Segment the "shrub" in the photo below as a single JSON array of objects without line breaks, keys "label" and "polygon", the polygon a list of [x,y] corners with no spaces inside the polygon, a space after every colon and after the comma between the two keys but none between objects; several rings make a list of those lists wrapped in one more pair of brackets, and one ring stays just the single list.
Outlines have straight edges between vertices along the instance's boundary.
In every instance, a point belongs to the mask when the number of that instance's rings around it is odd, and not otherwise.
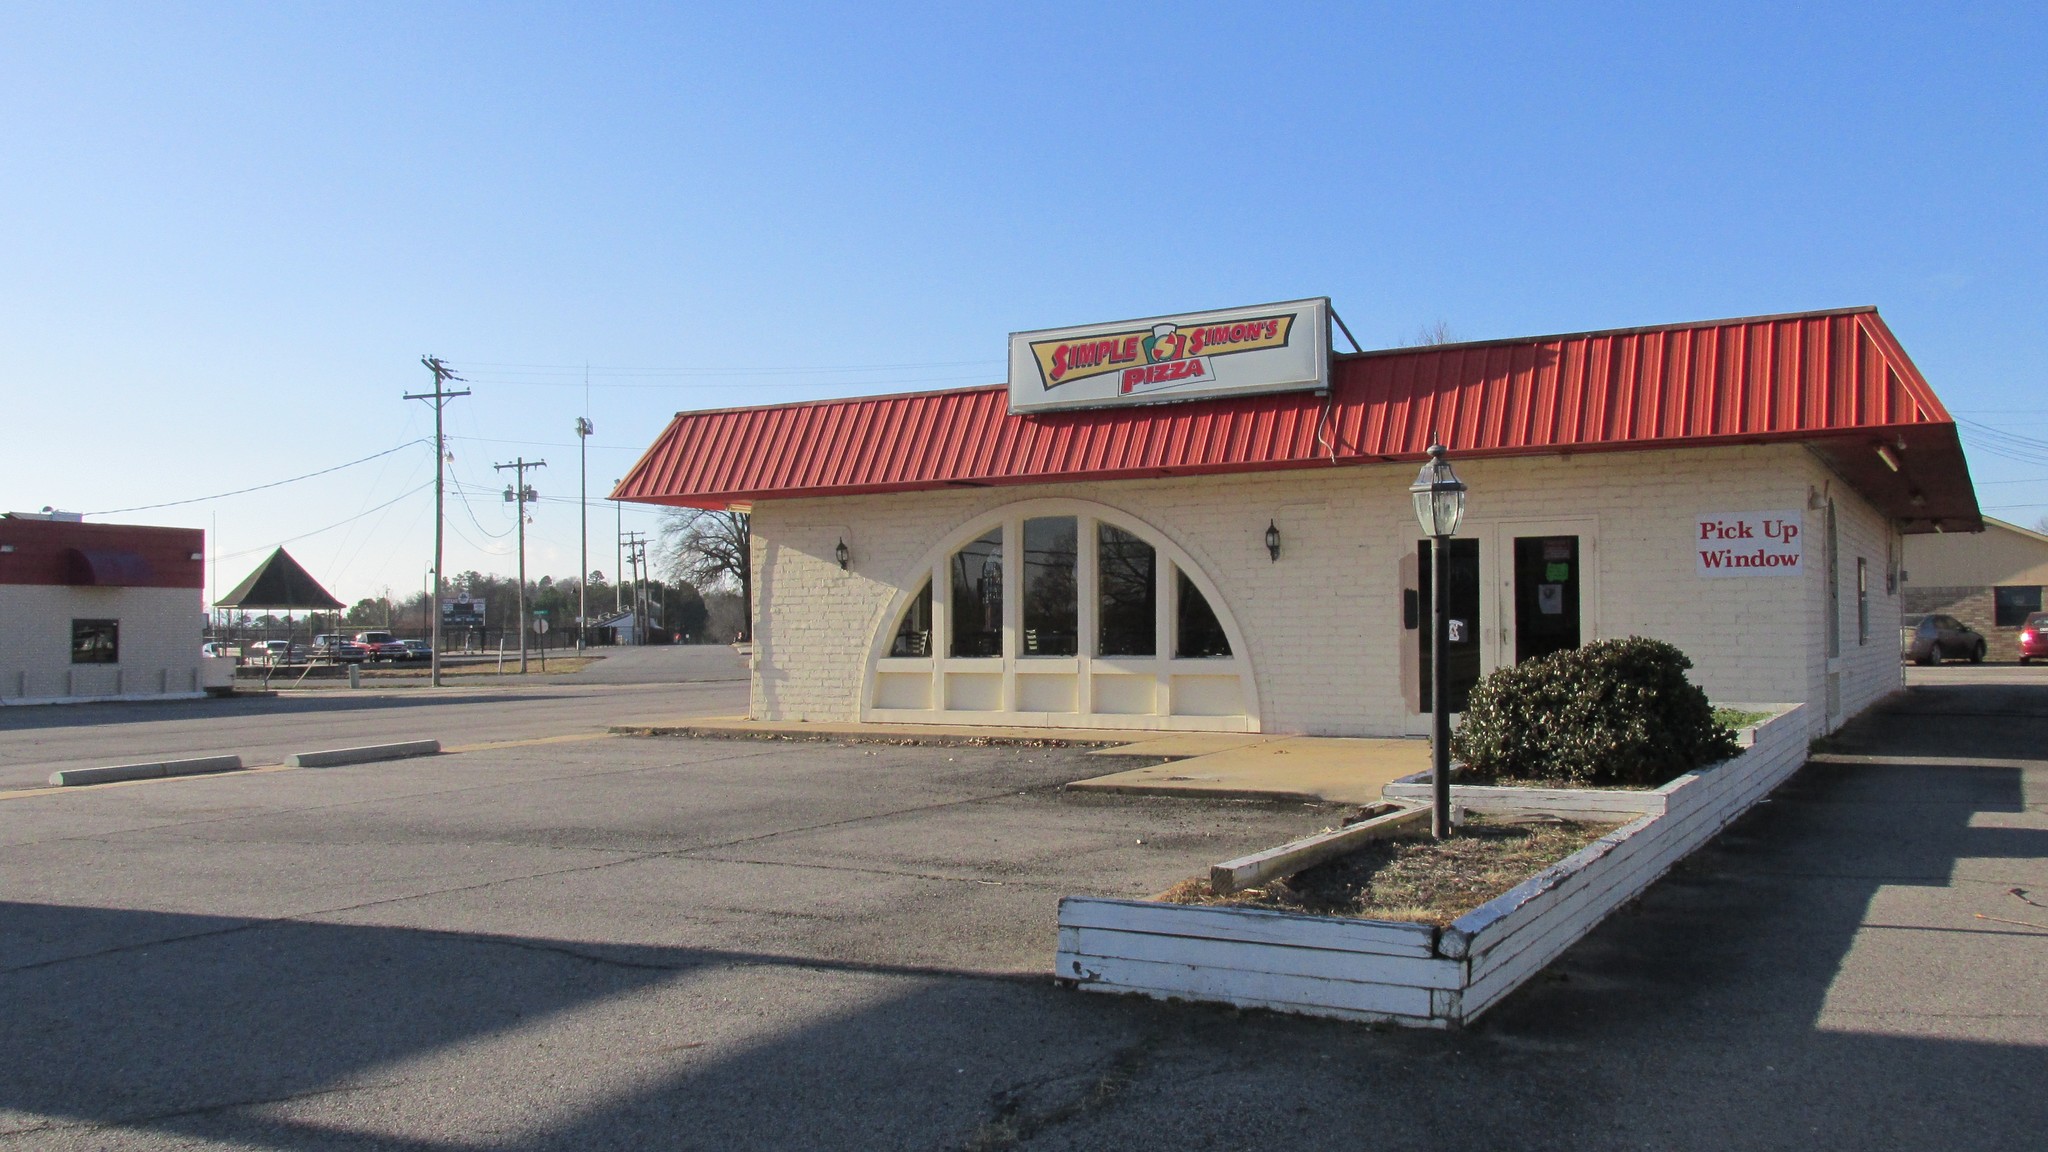
[{"label": "shrub", "polygon": [[1595,642],[1492,672],[1474,686],[1465,719],[1451,742],[1451,753],[1479,775],[1503,779],[1560,780],[1589,785],[1657,786],[1698,767],[1729,758],[1739,750],[1733,732],[1717,722],[1705,693],[1684,676],[1693,664],[1679,649],[1663,641],[1631,637]]}]

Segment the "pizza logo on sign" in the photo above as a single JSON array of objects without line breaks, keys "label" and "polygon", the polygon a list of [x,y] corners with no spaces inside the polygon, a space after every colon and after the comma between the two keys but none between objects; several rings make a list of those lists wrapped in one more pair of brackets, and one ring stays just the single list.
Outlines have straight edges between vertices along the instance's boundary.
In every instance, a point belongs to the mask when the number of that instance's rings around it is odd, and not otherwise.
[{"label": "pizza logo on sign", "polygon": [[1126,395],[1212,379],[1214,357],[1286,347],[1295,316],[1288,314],[1215,324],[1180,326],[1165,322],[1143,329],[1097,335],[1083,339],[1067,339],[1033,342],[1031,346],[1046,391],[1067,383],[1113,373],[1119,374],[1119,393]]}]

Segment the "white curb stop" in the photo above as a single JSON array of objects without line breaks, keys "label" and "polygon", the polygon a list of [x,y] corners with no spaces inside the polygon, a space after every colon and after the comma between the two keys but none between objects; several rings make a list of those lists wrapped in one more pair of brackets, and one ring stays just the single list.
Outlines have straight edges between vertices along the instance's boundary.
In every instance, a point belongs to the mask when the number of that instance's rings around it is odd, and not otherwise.
[{"label": "white curb stop", "polygon": [[158,762],[59,770],[49,776],[49,785],[58,787],[87,785],[147,779],[204,774],[240,770],[243,766],[239,754]]},{"label": "white curb stop", "polygon": [[426,756],[440,754],[441,747],[438,741],[432,739],[299,753],[287,757],[285,764],[291,767],[324,767],[348,765]]}]

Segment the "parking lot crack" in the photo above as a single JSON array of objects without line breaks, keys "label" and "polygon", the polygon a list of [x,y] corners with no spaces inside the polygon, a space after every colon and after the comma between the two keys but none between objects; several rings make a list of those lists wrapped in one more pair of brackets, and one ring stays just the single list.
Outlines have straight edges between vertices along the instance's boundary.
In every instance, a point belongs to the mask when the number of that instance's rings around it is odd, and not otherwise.
[{"label": "parking lot crack", "polygon": [[[1140,1074],[1155,1043],[1151,1036],[1118,1050],[1077,1075],[1040,1077],[1010,1085],[992,1095],[991,1114],[961,1145],[962,1152],[995,1152],[1024,1144],[1047,1130],[1105,1109],[1125,1094]],[[1071,1083],[1080,1080],[1079,1090],[1063,1100],[1034,1105],[1034,1099],[1049,1086]]]}]

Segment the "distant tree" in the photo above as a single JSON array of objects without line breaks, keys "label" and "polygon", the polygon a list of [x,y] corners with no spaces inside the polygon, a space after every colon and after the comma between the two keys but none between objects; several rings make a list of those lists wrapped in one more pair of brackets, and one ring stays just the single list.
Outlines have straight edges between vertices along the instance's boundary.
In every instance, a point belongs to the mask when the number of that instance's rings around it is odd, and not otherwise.
[{"label": "distant tree", "polygon": [[1411,337],[1403,342],[1402,346],[1430,346],[1450,344],[1459,342],[1460,338],[1451,328],[1446,320],[1440,318],[1432,323],[1418,325]]},{"label": "distant tree", "polygon": [[734,588],[738,590],[739,620],[734,639],[749,640],[752,601],[751,542],[748,514],[730,510],[669,509],[664,512],[660,525],[657,561],[676,581],[707,592]]},{"label": "distant tree", "polygon": [[708,643],[728,643],[740,639],[747,615],[738,593],[728,590],[714,590],[704,596],[703,601],[706,611],[706,620],[703,626],[702,639]]},{"label": "distant tree", "polygon": [[705,634],[709,611],[704,598],[693,585],[687,582],[680,582],[664,589],[661,598],[663,609],[662,628],[685,643],[704,643],[707,639]]},{"label": "distant tree", "polygon": [[363,598],[348,609],[343,621],[345,625],[366,627],[383,625],[389,620],[394,619],[389,601],[379,598]]}]

